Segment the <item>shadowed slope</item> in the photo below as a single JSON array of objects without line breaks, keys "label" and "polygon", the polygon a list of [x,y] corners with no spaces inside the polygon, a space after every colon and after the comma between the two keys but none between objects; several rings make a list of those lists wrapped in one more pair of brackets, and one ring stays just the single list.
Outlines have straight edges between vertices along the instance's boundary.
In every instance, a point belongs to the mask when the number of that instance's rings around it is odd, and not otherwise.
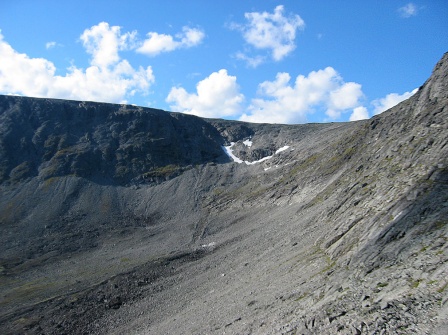
[{"label": "shadowed slope", "polygon": [[124,184],[163,180],[176,175],[192,165],[208,162],[227,161],[221,150],[222,140],[217,131],[202,119],[182,114],[170,113],[159,110],[123,105],[44,99],[34,99],[11,96],[0,96],[0,131],[2,135],[0,145],[0,181],[12,183],[38,176],[42,181],[54,177],[71,175],[86,178],[98,183]]}]

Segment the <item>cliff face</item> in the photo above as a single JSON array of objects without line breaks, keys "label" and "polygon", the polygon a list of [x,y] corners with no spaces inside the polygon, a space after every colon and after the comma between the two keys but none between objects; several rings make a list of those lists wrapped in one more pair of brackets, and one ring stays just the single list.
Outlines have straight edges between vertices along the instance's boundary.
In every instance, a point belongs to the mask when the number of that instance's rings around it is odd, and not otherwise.
[{"label": "cliff face", "polygon": [[[5,333],[177,334],[181,333],[314,334],[399,334],[420,333],[444,334],[448,324],[448,54],[444,55],[425,84],[409,99],[373,119],[350,123],[294,125],[253,124],[221,120],[210,120],[138,107],[17,97],[0,97],[0,220],[1,302],[0,329]],[[226,147],[244,163],[236,163],[222,150]]]},{"label": "cliff face", "polygon": [[1,154],[0,181],[12,183],[35,177],[45,180],[50,178],[71,175],[89,179],[101,183],[123,184],[147,182],[177,175],[185,168],[192,165],[225,160],[221,148],[222,140],[217,131],[201,119],[181,114],[169,113],[159,110],[122,105],[118,105],[45,99],[31,99],[8,96],[0,96]]}]

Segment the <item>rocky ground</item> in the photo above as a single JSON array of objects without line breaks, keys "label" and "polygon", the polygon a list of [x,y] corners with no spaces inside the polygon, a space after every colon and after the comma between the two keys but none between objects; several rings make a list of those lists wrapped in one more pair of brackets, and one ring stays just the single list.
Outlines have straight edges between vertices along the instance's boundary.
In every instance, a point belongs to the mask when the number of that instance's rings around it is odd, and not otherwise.
[{"label": "rocky ground", "polygon": [[[113,105],[8,97],[0,98],[1,120],[0,250],[0,328],[4,334],[417,334],[447,334],[448,324],[448,54],[436,66],[432,75],[413,97],[371,120],[349,123],[294,125],[260,125],[220,120],[205,120],[177,114]],[[233,155],[248,163],[273,156],[257,164],[234,163],[221,148],[232,144]],[[64,114],[55,116],[63,106]]]}]

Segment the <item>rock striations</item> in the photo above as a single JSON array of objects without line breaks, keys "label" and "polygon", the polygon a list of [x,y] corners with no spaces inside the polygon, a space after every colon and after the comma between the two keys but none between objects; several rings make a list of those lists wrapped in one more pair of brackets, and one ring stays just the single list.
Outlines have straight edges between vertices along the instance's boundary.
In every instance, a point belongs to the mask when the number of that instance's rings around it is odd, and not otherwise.
[{"label": "rock striations", "polygon": [[409,99],[370,120],[347,123],[291,125],[254,124],[197,117],[132,106],[6,96],[0,96],[0,328],[2,334],[444,334],[448,328],[448,54],[443,55],[427,82]]},{"label": "rock striations", "polygon": [[221,146],[223,141],[216,129],[203,120],[182,114],[125,105],[119,105],[46,99],[26,99],[14,96],[2,96],[1,107],[2,161],[0,167],[0,181],[10,184],[34,177],[44,180],[56,177],[71,175],[88,179],[98,183],[125,184],[151,181],[160,177],[167,177],[179,174],[185,167],[206,162],[220,161],[222,154]]}]

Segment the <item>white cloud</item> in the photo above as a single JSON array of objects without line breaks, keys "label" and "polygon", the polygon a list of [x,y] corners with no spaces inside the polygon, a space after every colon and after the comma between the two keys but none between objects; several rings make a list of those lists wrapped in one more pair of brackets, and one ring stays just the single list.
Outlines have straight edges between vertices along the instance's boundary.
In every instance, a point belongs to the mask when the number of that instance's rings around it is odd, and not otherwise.
[{"label": "white cloud", "polygon": [[93,55],[93,58],[90,64],[101,67],[105,67],[118,62],[120,58],[118,54],[118,51],[130,48],[130,44],[135,40],[136,32],[121,34],[119,25],[110,27],[108,23],[102,22],[97,25],[85,30],[80,37],[87,52]]},{"label": "white cloud", "polygon": [[180,42],[175,42],[171,35],[159,34],[155,32],[149,32],[147,35],[149,38],[143,42],[143,45],[137,49],[137,52],[142,53],[148,55],[156,55],[162,52],[166,52],[173,51],[177,46]]},{"label": "white cloud", "polygon": [[265,57],[258,55],[254,57],[247,56],[247,55],[241,52],[237,52],[235,56],[237,58],[236,59],[245,61],[249,67],[255,68],[264,62],[265,58]]},{"label": "white cloud", "polygon": [[181,48],[187,48],[195,46],[201,43],[205,36],[204,32],[200,29],[187,27],[183,27],[182,33],[176,34],[174,39],[172,35],[160,34],[156,32],[150,32],[147,34],[148,38],[135,50],[138,52],[150,56],[154,56],[159,54],[163,52],[169,52]]},{"label": "white cloud", "polygon": [[410,92],[406,92],[402,94],[392,93],[386,95],[386,97],[375,100],[371,103],[374,105],[374,114],[376,115],[381,113],[393,107],[399,103],[407,99],[413,95],[419,90],[416,88]]},{"label": "white cloud", "polygon": [[127,98],[133,95],[138,91],[146,94],[154,80],[154,76],[151,67],[134,69],[127,60],[121,60],[117,51],[127,48],[135,33],[120,34],[120,27],[115,26],[111,27],[104,22],[85,30],[80,37],[88,53],[92,54],[91,66],[84,70],[72,65],[63,76],[55,75],[56,69],[52,62],[43,58],[32,58],[16,51],[6,42],[0,33],[0,92],[7,94],[16,94],[28,96],[111,102],[125,102]]},{"label": "white cloud", "polygon": [[222,69],[217,72],[212,73],[212,74],[198,83],[196,87],[198,93],[189,93],[182,87],[177,88],[173,87],[166,99],[167,103],[172,103],[171,107],[173,111],[186,113],[209,118],[214,117],[218,118],[223,117],[233,116],[237,114],[241,111],[241,104],[245,98],[239,91],[239,87],[236,82],[236,77],[228,75],[227,70]]},{"label": "white cloud", "polygon": [[363,96],[361,89],[361,85],[351,82],[345,83],[340,75],[330,66],[322,70],[310,72],[306,77],[302,75],[297,76],[294,85],[290,85],[291,76],[287,73],[278,73],[274,81],[266,81],[260,84],[258,93],[261,97],[252,100],[247,113],[243,114],[239,120],[253,122],[280,123],[302,123],[307,121],[307,116],[315,111],[315,109],[323,109],[331,120],[339,117],[341,113],[359,106],[360,100]]},{"label": "white cloud", "polygon": [[369,114],[366,108],[362,106],[361,106],[354,108],[352,113],[349,119],[349,121],[356,121],[360,120],[367,119],[369,118]]},{"label": "white cloud", "polygon": [[409,3],[404,6],[399,8],[398,11],[401,17],[402,16],[404,18],[408,18],[414,16],[416,16],[418,12],[418,9],[416,5],[412,3]]},{"label": "white cloud", "polygon": [[284,6],[280,5],[275,8],[273,13],[263,12],[257,12],[245,13],[245,17],[248,22],[244,25],[233,24],[231,28],[240,30],[246,42],[257,49],[266,49],[270,51],[272,59],[276,61],[280,61],[294,50],[296,46],[295,41],[297,30],[305,28],[305,23],[299,15],[295,15],[283,16]]},{"label": "white cloud", "polygon": [[47,42],[45,46],[46,46],[46,49],[50,49],[55,47],[57,44],[56,42],[52,41],[51,42]]},{"label": "white cloud", "polygon": [[338,110],[343,110],[351,108],[358,104],[358,101],[363,95],[360,84],[352,82],[344,84],[337,89],[330,92],[330,102],[332,107]]},{"label": "white cloud", "polygon": [[181,47],[192,47],[197,45],[200,44],[205,37],[205,35],[203,31],[199,29],[195,28],[183,27],[182,32],[183,30],[183,32],[176,35],[176,37],[180,39],[182,41],[180,43]]},{"label": "white cloud", "polygon": [[352,82],[344,84],[338,88],[330,92],[328,107],[326,114],[333,119],[337,119],[341,114],[345,110],[353,108],[359,105],[359,101],[363,96],[360,84]]}]

